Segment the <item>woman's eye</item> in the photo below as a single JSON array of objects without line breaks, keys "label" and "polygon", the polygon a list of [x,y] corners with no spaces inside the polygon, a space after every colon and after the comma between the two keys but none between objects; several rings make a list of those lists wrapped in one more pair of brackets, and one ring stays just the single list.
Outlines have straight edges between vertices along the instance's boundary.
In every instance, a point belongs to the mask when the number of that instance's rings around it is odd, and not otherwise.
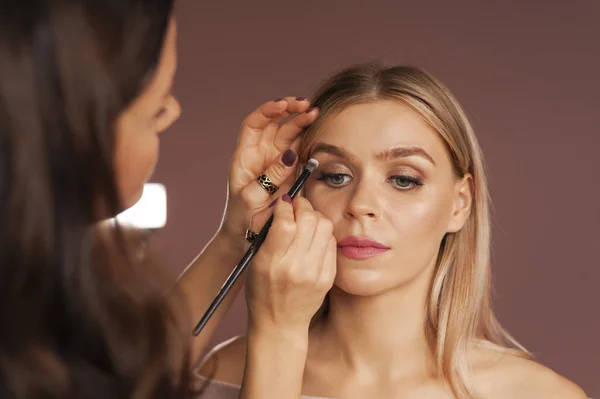
[{"label": "woman's eye", "polygon": [[[350,175],[341,173],[328,173],[322,172],[316,180],[322,181],[332,187],[341,187],[349,183],[352,178]],[[419,179],[411,176],[400,175],[396,176],[392,176],[387,180],[399,189],[404,190],[409,190],[422,185],[422,181]]]},{"label": "woman's eye", "polygon": [[317,180],[326,182],[327,183],[332,186],[339,186],[343,185],[349,181],[351,177],[352,176],[346,175],[348,174],[330,173],[321,173]]},{"label": "woman's eye", "polygon": [[421,180],[410,176],[393,176],[388,180],[390,181],[396,186],[401,189],[409,189],[413,188],[417,186],[421,186],[422,184]]}]

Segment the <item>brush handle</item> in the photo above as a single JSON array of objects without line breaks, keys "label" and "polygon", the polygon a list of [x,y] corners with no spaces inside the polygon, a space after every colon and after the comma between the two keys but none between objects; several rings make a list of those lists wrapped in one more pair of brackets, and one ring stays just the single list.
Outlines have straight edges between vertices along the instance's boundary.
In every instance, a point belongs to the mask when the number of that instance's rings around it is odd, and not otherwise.
[{"label": "brush handle", "polygon": [[228,277],[211,304],[208,309],[194,328],[193,335],[197,336],[205,326],[218,307],[237,280],[247,267],[264,241],[271,225],[273,221],[273,216],[271,216],[242,258]]},{"label": "brush handle", "polygon": [[[197,324],[193,330],[193,335],[196,336],[200,333],[225,297],[240,276],[248,266],[266,238],[268,232],[273,222],[274,217],[272,214],[253,242],[227,279],[219,291],[208,309]],[[287,194],[292,198],[296,196],[312,171],[305,168]]]}]

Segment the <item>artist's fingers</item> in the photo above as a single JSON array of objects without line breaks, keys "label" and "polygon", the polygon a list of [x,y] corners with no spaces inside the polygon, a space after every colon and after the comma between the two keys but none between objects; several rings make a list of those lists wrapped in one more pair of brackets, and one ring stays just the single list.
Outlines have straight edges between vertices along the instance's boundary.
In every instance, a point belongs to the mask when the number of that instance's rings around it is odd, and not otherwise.
[{"label": "artist's fingers", "polygon": [[303,137],[302,131],[297,137],[297,138],[290,143],[288,147],[288,148],[292,150],[296,153],[299,154],[300,149],[302,142]]},{"label": "artist's fingers", "polygon": [[264,132],[272,134],[276,133],[266,128],[272,125],[276,126],[291,114],[304,112],[308,108],[310,103],[307,99],[300,97],[286,97],[265,103],[250,114],[243,121],[238,144],[239,147],[256,147],[260,141]]},{"label": "artist's fingers", "polygon": [[268,220],[273,214],[274,208],[275,203],[273,203],[273,207],[268,208],[252,216],[250,224],[249,229],[252,233],[257,234],[261,231],[265,224]]},{"label": "artist's fingers", "polygon": [[301,134],[308,126],[314,122],[318,115],[319,111],[315,106],[306,111],[297,115],[288,121],[279,128],[276,134],[274,143],[277,148],[288,148]]},{"label": "artist's fingers", "polygon": [[252,216],[250,226],[250,230],[255,233],[259,232],[274,212],[274,208],[277,202],[281,200],[280,196],[279,198],[275,198],[267,208],[259,212]]},{"label": "artist's fingers", "polygon": [[[297,228],[295,240],[291,245],[291,253],[296,254],[302,261],[292,265],[297,269],[291,272],[299,275],[303,275],[309,278],[309,280],[316,283],[322,279],[322,275],[324,271],[324,261],[326,258],[330,242],[333,237],[332,233],[333,229],[332,223],[317,211],[312,211],[307,207],[303,207],[299,202],[304,198],[298,197],[298,202],[294,201]],[[305,209],[302,211],[298,210],[301,206]]]},{"label": "artist's fingers", "polygon": [[299,114],[307,111],[310,105],[310,100],[304,97],[293,97],[284,97],[284,99],[287,103],[286,109],[278,116],[271,121],[271,124],[277,124],[281,123],[284,119],[293,114]]},{"label": "artist's fingers", "polygon": [[323,259],[321,274],[319,280],[317,284],[317,289],[321,289],[327,292],[333,286],[337,272],[337,242],[332,234],[328,240]]},{"label": "artist's fingers", "polygon": [[243,121],[238,141],[238,147],[242,148],[247,147],[252,148],[257,146],[260,141],[262,130],[279,118],[284,114],[289,115],[286,110],[288,105],[286,98],[283,98],[272,101],[263,104],[247,116]]},{"label": "artist's fingers", "polygon": [[306,255],[309,250],[320,216],[313,208],[309,201],[305,198],[301,197],[296,197],[293,201],[295,218],[297,225],[297,237],[293,244],[296,253]]},{"label": "artist's fingers", "polygon": [[309,251],[315,254],[314,257],[319,259],[323,259],[323,255],[325,252],[331,237],[333,237],[333,223],[318,211],[314,211],[317,219],[317,222],[315,227],[313,236],[310,243]]},{"label": "artist's fingers", "polygon": [[[310,104],[310,100],[304,97],[286,97],[287,105],[286,111],[288,115],[295,114],[304,113],[309,108]],[[284,119],[282,119],[278,122],[280,122]]]},{"label": "artist's fingers", "polygon": [[[301,115],[307,110],[310,104],[308,99],[301,97],[285,97],[288,105],[285,111],[281,115],[274,119],[272,123],[266,128],[262,132],[260,145],[264,148],[267,148],[274,145],[279,150],[286,148],[285,142],[280,140],[276,143],[276,139],[279,135],[280,125],[285,119],[294,114]],[[291,118],[292,122],[296,117]],[[287,121],[284,126],[288,124]]]},{"label": "artist's fingers", "polygon": [[264,252],[283,255],[287,252],[297,233],[297,226],[295,220],[294,211],[291,198],[287,194],[275,203],[273,207],[267,210],[263,211],[258,219],[265,218],[264,222],[255,221],[253,216],[253,229],[257,234],[264,225],[270,216],[271,210],[274,218],[262,248],[266,251]]},{"label": "artist's fingers", "polygon": [[[274,196],[281,195],[279,187],[289,179],[295,172],[294,166],[297,161],[297,154],[292,150],[286,150],[263,172],[260,178],[261,182],[256,179],[251,182],[245,187],[241,191],[240,195],[244,202],[253,211],[257,211],[267,206]],[[271,192],[267,190],[268,187],[277,188],[276,192]],[[270,181],[266,181],[267,177]]]}]

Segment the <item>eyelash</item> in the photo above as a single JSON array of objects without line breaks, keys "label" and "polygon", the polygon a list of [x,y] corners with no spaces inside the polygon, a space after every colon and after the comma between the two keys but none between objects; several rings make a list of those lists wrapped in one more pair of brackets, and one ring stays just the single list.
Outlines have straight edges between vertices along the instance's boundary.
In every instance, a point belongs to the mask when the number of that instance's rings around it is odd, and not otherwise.
[{"label": "eyelash", "polygon": [[[423,183],[421,179],[406,175],[395,175],[388,178],[388,181],[394,181],[403,180],[411,185],[409,186],[401,186],[397,184],[394,184],[396,188],[403,191],[407,191],[423,185]],[[331,187],[334,188],[341,188],[343,183],[338,184],[334,184],[331,179],[342,177],[346,177],[350,178],[351,176],[347,174],[339,173],[329,173],[321,172],[317,180],[319,181],[323,181]]]}]

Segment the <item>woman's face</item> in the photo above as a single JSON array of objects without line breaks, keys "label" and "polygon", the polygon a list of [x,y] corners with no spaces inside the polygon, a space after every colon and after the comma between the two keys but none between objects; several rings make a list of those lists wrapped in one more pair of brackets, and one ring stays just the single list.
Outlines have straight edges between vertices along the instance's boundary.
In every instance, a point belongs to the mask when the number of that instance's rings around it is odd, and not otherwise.
[{"label": "woman's face", "polygon": [[458,231],[467,219],[471,202],[470,175],[459,179],[454,171],[449,153],[440,135],[412,110],[400,102],[387,100],[350,106],[337,115],[327,119],[317,133],[311,146],[310,156],[318,160],[320,165],[306,184],[305,194],[314,207],[333,222],[335,238],[338,242],[338,271],[335,284],[341,289],[355,295],[376,295],[408,283],[433,269],[442,239],[446,233]]},{"label": "woman's face", "polygon": [[158,161],[159,143],[159,134],[171,126],[179,118],[181,111],[179,103],[172,94],[172,87],[177,65],[176,42],[176,23],[173,18],[167,31],[162,53],[154,76],[144,91],[118,119],[116,127],[116,153],[115,158],[118,189],[125,207],[129,207],[135,204],[141,196],[144,185],[150,178]]}]

